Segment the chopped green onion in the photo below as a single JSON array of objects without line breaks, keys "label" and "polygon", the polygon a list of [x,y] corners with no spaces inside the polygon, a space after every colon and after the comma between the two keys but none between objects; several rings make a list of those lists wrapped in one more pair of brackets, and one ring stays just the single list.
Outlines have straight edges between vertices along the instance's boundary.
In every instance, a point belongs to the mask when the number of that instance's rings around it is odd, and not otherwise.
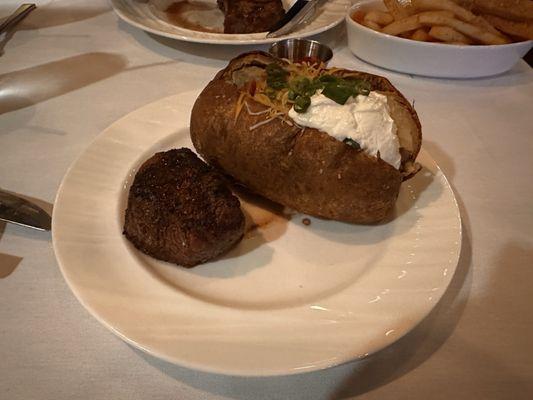
[{"label": "chopped green onion", "polygon": [[353,89],[349,86],[344,85],[340,83],[338,84],[328,84],[323,88],[322,94],[327,97],[339,104],[344,105],[346,102],[354,93]]},{"label": "chopped green onion", "polygon": [[288,94],[288,98],[290,101],[294,101],[298,95],[298,94],[291,89],[289,89]]},{"label": "chopped green onion", "polygon": [[283,89],[283,88],[287,87],[287,77],[289,74],[289,72],[283,69],[280,65],[275,63],[267,64],[266,70],[267,74],[267,85],[271,88],[277,90]]},{"label": "chopped green onion", "polygon": [[294,104],[294,110],[299,113],[305,113],[310,105],[311,104],[311,100],[309,96],[299,96],[295,99]]},{"label": "chopped green onion", "polygon": [[270,98],[268,99],[275,100],[277,97],[277,91],[269,87],[266,87],[264,93]]},{"label": "chopped green onion", "polygon": [[358,95],[368,95],[372,86],[367,82],[359,79],[347,79],[327,74],[319,77],[318,80],[318,84],[322,85],[322,94],[341,105],[346,103],[349,97],[355,97]]},{"label": "chopped green onion", "polygon": [[306,96],[310,96],[314,95],[318,88],[315,82],[306,77],[299,77],[292,79],[289,83],[290,89],[299,95]]},{"label": "chopped green onion", "polygon": [[311,80],[307,77],[301,76],[296,77],[288,81],[289,72],[282,68],[282,66],[276,63],[271,63],[266,66],[267,80],[267,86],[265,93],[270,99],[274,100],[277,96],[277,91],[284,89],[288,89],[288,100],[294,103],[295,112],[302,113],[306,112],[311,102],[310,97],[320,90],[322,94],[339,104],[343,105],[351,97],[355,97],[358,95],[369,95],[372,86],[367,82],[360,79],[356,79],[344,78],[332,75],[326,74]]},{"label": "chopped green onion", "polygon": [[321,75],[318,79],[321,83],[327,84],[328,83],[337,82],[340,78],[330,75],[326,74],[325,75]]}]

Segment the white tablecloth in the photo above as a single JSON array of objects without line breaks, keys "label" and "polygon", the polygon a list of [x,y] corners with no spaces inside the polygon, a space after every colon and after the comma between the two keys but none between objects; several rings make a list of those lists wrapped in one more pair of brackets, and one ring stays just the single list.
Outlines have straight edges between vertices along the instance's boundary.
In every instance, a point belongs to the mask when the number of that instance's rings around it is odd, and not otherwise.
[{"label": "white tablecloth", "polygon": [[[209,374],[171,365],[130,347],[103,327],[77,302],[62,277],[54,257],[51,235],[0,223],[0,399],[30,399],[341,399],[358,397],[368,399],[533,399],[533,314],[531,307],[533,276],[533,71],[523,62],[504,75],[479,80],[442,80],[414,77],[377,69],[353,57],[347,49],[342,28],[317,37],[335,48],[332,65],[373,72],[387,76],[415,105],[423,125],[424,145],[444,171],[456,191],[465,230],[461,258],[452,284],[435,310],[405,338],[364,361],[307,374],[270,378],[243,378]],[[119,21],[105,1],[44,1],[10,38],[0,37],[0,133],[0,187],[38,200],[49,210],[66,169],[104,128],[127,113],[162,97],[203,87],[231,57],[256,47],[220,46],[185,43],[152,36]],[[13,0],[0,4],[0,16],[12,9]]]}]

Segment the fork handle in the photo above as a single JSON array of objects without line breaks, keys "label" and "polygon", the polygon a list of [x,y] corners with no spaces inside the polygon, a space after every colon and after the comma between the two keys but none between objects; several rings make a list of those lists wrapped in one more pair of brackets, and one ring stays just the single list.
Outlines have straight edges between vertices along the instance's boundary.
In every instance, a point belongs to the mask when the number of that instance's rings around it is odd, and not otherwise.
[{"label": "fork handle", "polygon": [[28,14],[36,8],[36,5],[31,3],[32,4],[23,4],[17,8],[17,10],[3,21],[0,25],[0,34],[7,30],[10,25],[16,24],[26,17]]}]

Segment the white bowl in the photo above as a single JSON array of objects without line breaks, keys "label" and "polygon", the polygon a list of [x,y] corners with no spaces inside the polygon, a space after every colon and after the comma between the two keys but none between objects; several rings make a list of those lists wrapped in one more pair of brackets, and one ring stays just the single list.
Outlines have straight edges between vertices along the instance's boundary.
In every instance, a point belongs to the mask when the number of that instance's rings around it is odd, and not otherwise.
[{"label": "white bowl", "polygon": [[377,9],[385,9],[381,0],[357,0],[349,10],[346,19],[348,46],[352,53],[362,60],[387,69],[411,74],[435,77],[450,78],[472,78],[489,76],[502,73],[512,68],[528,51],[533,45],[532,40],[502,45],[482,45],[468,46],[421,42],[389,35],[372,30],[354,21],[351,16],[356,10]]}]

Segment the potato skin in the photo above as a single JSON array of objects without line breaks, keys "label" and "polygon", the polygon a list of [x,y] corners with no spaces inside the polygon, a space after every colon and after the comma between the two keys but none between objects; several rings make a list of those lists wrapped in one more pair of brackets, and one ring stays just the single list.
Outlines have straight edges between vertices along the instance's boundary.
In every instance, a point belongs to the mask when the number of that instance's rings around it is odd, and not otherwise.
[{"label": "potato skin", "polygon": [[[382,160],[368,155],[316,129],[291,126],[278,119],[250,130],[251,126],[265,119],[264,115],[251,115],[243,110],[235,121],[235,108],[240,92],[236,85],[224,78],[226,70],[222,70],[204,89],[194,104],[191,116],[190,131],[192,141],[197,151],[207,162],[223,171],[252,190],[269,199],[306,214],[352,223],[374,223],[383,220],[394,207],[403,177],[401,172]],[[264,109],[264,105],[247,100],[253,111]]]}]

